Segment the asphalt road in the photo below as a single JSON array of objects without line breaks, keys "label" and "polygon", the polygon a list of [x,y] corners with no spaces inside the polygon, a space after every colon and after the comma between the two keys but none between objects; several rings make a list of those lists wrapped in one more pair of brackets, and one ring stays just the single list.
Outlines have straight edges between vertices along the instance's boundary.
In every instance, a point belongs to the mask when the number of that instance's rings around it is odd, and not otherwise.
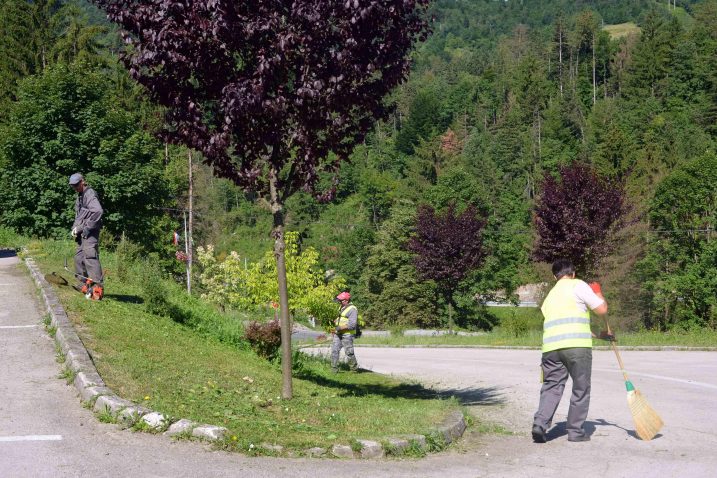
[{"label": "asphalt road", "polygon": [[[647,443],[634,439],[621,379],[609,354],[596,353],[593,403],[588,421],[595,424],[591,443],[569,443],[561,435],[543,445],[532,444],[527,433],[537,396],[537,351],[441,349],[357,349],[360,364],[376,371],[418,376],[437,385],[448,394],[454,394],[467,404],[479,423],[489,420],[519,432],[515,435],[477,433],[475,425],[458,444],[446,452],[419,459],[362,461],[358,460],[258,458],[212,450],[210,446],[195,442],[172,441],[166,437],[120,430],[116,425],[101,424],[90,411],[82,407],[74,389],[58,378],[60,366],[55,360],[54,344],[41,325],[42,315],[33,285],[25,269],[15,257],[0,251],[0,477],[312,477],[323,476],[360,477],[504,477],[578,474],[582,477],[714,476],[717,466],[714,404],[717,398],[716,354],[697,352],[650,352],[626,353],[624,357],[636,383],[667,423],[660,437]],[[557,421],[564,420],[564,408],[560,408]]]}]

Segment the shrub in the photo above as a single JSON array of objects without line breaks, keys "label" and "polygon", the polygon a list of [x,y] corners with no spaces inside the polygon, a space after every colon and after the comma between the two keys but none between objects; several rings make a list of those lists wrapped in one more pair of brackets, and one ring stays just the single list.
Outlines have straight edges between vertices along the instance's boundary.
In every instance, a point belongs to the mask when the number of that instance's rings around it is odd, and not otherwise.
[{"label": "shrub", "polygon": [[147,260],[144,265],[143,272],[139,277],[141,286],[144,306],[149,313],[161,316],[171,317],[172,308],[167,299],[168,291],[163,281],[161,272],[156,262],[151,260]]},{"label": "shrub", "polygon": [[335,327],[334,320],[339,316],[339,307],[334,301],[330,301],[323,298],[314,296],[307,298],[307,312],[317,319],[317,323],[320,324],[321,328],[327,331],[331,331]]},{"label": "shrub", "polygon": [[261,323],[254,321],[249,323],[246,329],[245,336],[251,347],[259,356],[270,360],[276,357],[281,343],[281,329],[278,320],[273,320],[265,323]]}]

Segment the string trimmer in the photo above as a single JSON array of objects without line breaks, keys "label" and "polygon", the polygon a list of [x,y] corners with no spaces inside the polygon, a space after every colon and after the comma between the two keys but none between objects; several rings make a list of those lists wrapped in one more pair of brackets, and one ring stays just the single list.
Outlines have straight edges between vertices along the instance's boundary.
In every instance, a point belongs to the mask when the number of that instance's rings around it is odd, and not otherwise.
[{"label": "string trimmer", "polygon": [[100,300],[103,298],[104,292],[102,285],[95,282],[91,279],[83,275],[69,269],[67,259],[65,257],[64,268],[65,270],[84,282],[82,285],[73,284],[72,287],[79,292],[85,295],[86,299],[96,300]]}]

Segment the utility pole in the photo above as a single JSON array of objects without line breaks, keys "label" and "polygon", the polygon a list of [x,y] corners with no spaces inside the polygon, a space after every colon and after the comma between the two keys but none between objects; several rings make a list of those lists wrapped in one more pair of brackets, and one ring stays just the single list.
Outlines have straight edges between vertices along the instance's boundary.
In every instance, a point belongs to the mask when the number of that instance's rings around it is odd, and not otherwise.
[{"label": "utility pole", "polygon": [[191,150],[188,150],[188,215],[189,219],[187,228],[186,217],[186,212],[185,215],[185,246],[187,258],[186,272],[187,278],[187,290],[190,295],[191,293],[191,279],[193,255],[193,242],[192,238],[193,224],[193,179],[192,156]]}]

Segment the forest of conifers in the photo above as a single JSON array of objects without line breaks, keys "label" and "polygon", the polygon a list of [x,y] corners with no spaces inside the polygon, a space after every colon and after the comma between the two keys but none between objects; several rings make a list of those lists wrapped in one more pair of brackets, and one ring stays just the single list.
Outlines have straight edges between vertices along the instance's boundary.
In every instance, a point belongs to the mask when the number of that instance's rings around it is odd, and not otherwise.
[{"label": "forest of conifers", "polygon": [[[494,325],[477,298],[491,298],[500,290],[510,293],[522,284],[550,281],[549,269],[535,252],[537,237],[534,215],[548,177],[558,177],[562,168],[579,162],[624,192],[625,215],[610,235],[611,244],[595,269],[580,272],[602,282],[614,319],[629,327],[659,329],[717,327],[717,0],[642,1],[588,1],[436,0],[432,6],[432,35],[415,49],[410,77],[385,100],[395,106],[392,115],[377,124],[342,167],[335,199],[322,204],[303,191],[288,199],[287,230],[299,232],[301,245],[317,249],[321,267],[342,277],[370,325],[438,327],[447,324],[446,296],[434,280],[421,280],[409,242],[416,232],[417,214],[425,204],[439,213],[473,206],[485,223],[479,237],[463,237],[466,243],[481,241],[482,261],[454,286],[455,323],[468,328],[489,328]],[[72,222],[74,198],[67,186],[67,175],[80,170],[100,195],[105,209],[103,247],[112,248],[124,236],[179,279],[185,267],[175,260],[172,231],[182,231],[183,212],[188,206],[187,149],[164,144],[158,135],[162,113],[130,78],[118,57],[123,48],[117,31],[94,6],[79,0],[0,0],[0,225],[27,236],[65,238]],[[234,251],[251,263],[272,248],[272,219],[266,201],[213,175],[194,152],[194,246],[213,244],[220,258]]]}]

